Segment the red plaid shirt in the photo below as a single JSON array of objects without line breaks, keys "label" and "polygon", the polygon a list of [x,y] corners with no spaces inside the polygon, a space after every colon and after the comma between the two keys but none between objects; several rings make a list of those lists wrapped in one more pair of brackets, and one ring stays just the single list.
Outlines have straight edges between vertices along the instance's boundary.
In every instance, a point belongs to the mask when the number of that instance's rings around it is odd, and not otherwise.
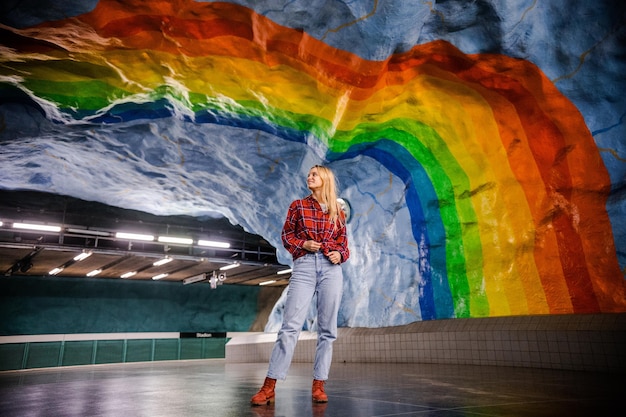
[{"label": "red plaid shirt", "polygon": [[345,214],[340,210],[339,215],[343,222],[337,222],[337,228],[330,223],[328,213],[324,213],[319,203],[310,195],[303,199],[293,201],[289,207],[286,220],[283,227],[281,236],[284,247],[291,253],[294,260],[311,252],[303,248],[305,241],[312,240],[322,243],[321,250],[326,257],[330,251],[339,251],[343,263],[349,258],[348,242],[345,224]]}]

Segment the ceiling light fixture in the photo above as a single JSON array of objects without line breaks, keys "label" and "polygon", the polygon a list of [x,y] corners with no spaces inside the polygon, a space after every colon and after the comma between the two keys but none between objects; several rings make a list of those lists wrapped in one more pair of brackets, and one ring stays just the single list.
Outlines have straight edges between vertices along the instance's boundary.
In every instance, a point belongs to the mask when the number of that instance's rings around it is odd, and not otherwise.
[{"label": "ceiling light fixture", "polygon": [[157,280],[167,277],[168,275],[167,273],[163,273],[152,277],[153,280]]},{"label": "ceiling light fixture", "polygon": [[137,272],[135,271],[131,271],[133,272],[127,272],[121,275],[120,278],[124,278],[122,279],[128,278],[134,276]]},{"label": "ceiling light fixture", "polygon": [[276,282],[276,280],[268,280],[270,281],[265,281],[258,284],[261,286],[268,285]]},{"label": "ceiling light fixture", "polygon": [[102,269],[95,269],[97,270],[93,270],[86,274],[87,277],[92,277],[97,275],[101,273],[102,271]]},{"label": "ceiling light fixture", "polygon": [[32,251],[14,263],[5,273],[5,275],[12,275],[18,272],[25,273],[29,271],[33,266],[33,260],[43,249],[43,247],[35,247]]},{"label": "ceiling light fixture", "polygon": [[54,232],[58,232],[62,231],[60,226],[45,225],[38,224],[20,223],[13,223],[13,228],[30,230],[43,231]]},{"label": "ceiling light fixture", "polygon": [[286,274],[292,272],[292,270],[290,267],[289,269],[281,270],[276,273],[278,274]]},{"label": "ceiling light fixture", "polygon": [[204,281],[207,279],[207,275],[208,274],[205,273],[201,274],[183,279],[183,284],[185,285],[194,283]]},{"label": "ceiling light fixture", "polygon": [[169,236],[159,236],[157,241],[164,243],[173,243],[178,244],[191,245],[194,241],[190,238],[171,237]]},{"label": "ceiling light fixture", "polygon": [[101,236],[106,237],[111,236],[111,232],[106,232],[87,229],[82,229],[68,228],[67,227],[66,232],[70,233],[86,235]]},{"label": "ceiling light fixture", "polygon": [[223,271],[239,267],[241,264],[237,262],[235,262],[235,263],[223,266],[218,269]]},{"label": "ceiling light fixture", "polygon": [[55,268],[50,271],[49,270],[49,275],[56,275],[60,273],[65,268],[60,267],[56,267],[58,268]]},{"label": "ceiling light fixture", "polygon": [[220,248],[230,248],[230,244],[225,242],[212,241],[208,240],[198,240],[198,245],[200,246],[204,246]]},{"label": "ceiling light fixture", "polygon": [[172,259],[174,258],[166,257],[162,259],[153,263],[153,266],[160,266],[168,263],[174,260]]},{"label": "ceiling light fixture", "polygon": [[152,241],[154,240],[154,236],[150,235],[140,234],[135,233],[117,232],[115,236],[117,238],[122,239],[133,240]]},{"label": "ceiling light fixture", "polygon": [[73,260],[77,262],[85,259],[92,255],[92,252],[83,252],[73,258]]}]

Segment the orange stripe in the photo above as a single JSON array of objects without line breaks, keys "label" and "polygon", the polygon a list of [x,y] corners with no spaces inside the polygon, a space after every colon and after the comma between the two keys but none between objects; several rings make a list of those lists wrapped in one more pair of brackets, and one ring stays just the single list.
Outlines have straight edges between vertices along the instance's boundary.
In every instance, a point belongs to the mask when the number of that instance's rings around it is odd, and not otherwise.
[{"label": "orange stripe", "polygon": [[[562,300],[562,288],[554,283],[557,259],[546,256],[545,250],[556,256],[558,250],[566,282],[576,312],[613,311],[624,308],[624,285],[616,258],[613,240],[604,238],[612,233],[605,204],[610,186],[609,178],[591,135],[577,109],[532,64],[499,56],[467,56],[445,42],[438,41],[416,47],[406,54],[394,55],[387,61],[365,61],[350,53],[337,50],[299,31],[284,28],[246,8],[226,3],[197,3],[189,0],[150,2],[149,10],[143,15],[135,14],[140,6],[105,0],[99,2],[95,10],[79,18],[90,24],[104,37],[117,36],[126,48],[159,50],[178,55],[182,52],[191,56],[224,55],[259,61],[270,65],[283,64],[308,74],[337,90],[350,91],[352,100],[364,100],[376,91],[392,84],[407,82],[404,77],[415,71],[423,71],[424,66],[432,66],[455,75],[470,85],[478,85],[503,97],[516,106],[516,112],[494,112],[505,125],[510,117],[519,117],[530,141],[528,145],[546,188],[548,201],[533,195],[536,184],[523,183],[526,171],[533,168],[511,157],[512,166],[519,181],[528,186],[526,192],[543,246],[537,245],[536,254],[551,309],[556,312],[569,307]],[[508,149],[523,139],[502,134],[503,145]],[[64,22],[52,22],[44,25],[60,26]],[[552,224],[555,231],[548,231],[545,226]],[[558,119],[551,119],[548,115],[558,114]],[[592,218],[593,226],[586,226]]]}]

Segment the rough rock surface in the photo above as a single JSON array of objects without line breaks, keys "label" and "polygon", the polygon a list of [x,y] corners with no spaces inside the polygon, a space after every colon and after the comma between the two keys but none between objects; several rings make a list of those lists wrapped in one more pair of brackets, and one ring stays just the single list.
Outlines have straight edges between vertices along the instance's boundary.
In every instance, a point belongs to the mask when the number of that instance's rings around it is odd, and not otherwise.
[{"label": "rough rock surface", "polygon": [[[353,257],[344,267],[345,285],[339,325],[379,327],[439,318],[625,311],[624,272],[626,265],[626,147],[624,126],[626,79],[626,8],[620,0],[480,1],[232,1],[228,3],[196,2],[151,2],[147,11],[137,2],[4,2],[1,7],[0,80],[2,128],[0,132],[0,188],[46,191],[162,215],[223,216],[276,245],[282,263],[291,263],[280,242],[280,230],[289,201],[307,194],[304,178],[311,164],[327,163],[337,172],[341,194],[353,207],[349,229]],[[280,321],[280,300],[266,329],[274,330]]]}]

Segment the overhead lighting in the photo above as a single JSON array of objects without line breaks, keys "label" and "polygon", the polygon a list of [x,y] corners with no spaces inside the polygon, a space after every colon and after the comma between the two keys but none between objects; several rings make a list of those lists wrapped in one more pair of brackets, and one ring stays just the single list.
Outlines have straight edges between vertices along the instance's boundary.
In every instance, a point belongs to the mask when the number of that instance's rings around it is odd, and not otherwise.
[{"label": "overhead lighting", "polygon": [[276,282],[276,280],[268,280],[270,281],[265,281],[258,284],[261,286],[272,284]]},{"label": "overhead lighting", "polygon": [[200,246],[204,246],[220,248],[230,248],[230,243],[224,242],[205,240],[198,240],[198,245]]},{"label": "overhead lighting", "polygon": [[81,261],[87,258],[92,255],[92,252],[83,252],[73,258],[74,261]]},{"label": "overhead lighting", "polygon": [[158,239],[159,242],[180,244],[191,245],[194,241],[190,238],[171,237],[169,236],[159,236]]},{"label": "overhead lighting", "polygon": [[39,224],[19,223],[13,223],[13,228],[32,230],[40,231],[59,232],[61,231],[61,227],[59,226],[43,225]]},{"label": "overhead lighting", "polygon": [[56,267],[58,268],[55,268],[50,271],[49,270],[49,275],[56,275],[62,271],[63,271],[64,268],[60,267]]},{"label": "overhead lighting", "polygon": [[96,236],[100,236],[107,237],[111,235],[111,233],[109,232],[97,231],[95,230],[83,229],[67,228],[66,230],[68,233],[83,234],[91,235]]},{"label": "overhead lighting", "polygon": [[172,259],[174,258],[166,257],[162,259],[153,263],[153,266],[160,266],[168,263],[174,260]]},{"label": "overhead lighting", "polygon": [[86,274],[87,277],[90,277],[95,276],[101,273],[102,271],[102,269],[95,269],[97,270],[93,270]]},{"label": "overhead lighting", "polygon": [[207,279],[207,275],[204,273],[202,274],[201,274],[183,279],[183,283],[184,285],[191,284],[197,282],[203,281]]},{"label": "overhead lighting", "polygon": [[154,236],[150,235],[140,234],[135,233],[117,232],[115,236],[115,237],[120,239],[137,240],[148,241],[152,241],[154,240]]},{"label": "overhead lighting", "polygon": [[137,272],[135,271],[131,271],[133,272],[128,272],[121,275],[120,278],[125,278],[123,279],[128,278],[134,276]]},{"label": "overhead lighting", "polygon": [[281,270],[276,273],[279,274],[284,274],[291,273],[292,271],[292,270],[290,267],[289,269]]},{"label": "overhead lighting", "polygon": [[236,263],[231,264],[220,267],[220,268],[218,269],[223,271],[239,267],[241,264],[236,262]]},{"label": "overhead lighting", "polygon": [[152,277],[153,280],[157,280],[167,277],[168,275],[167,273],[163,273]]}]

